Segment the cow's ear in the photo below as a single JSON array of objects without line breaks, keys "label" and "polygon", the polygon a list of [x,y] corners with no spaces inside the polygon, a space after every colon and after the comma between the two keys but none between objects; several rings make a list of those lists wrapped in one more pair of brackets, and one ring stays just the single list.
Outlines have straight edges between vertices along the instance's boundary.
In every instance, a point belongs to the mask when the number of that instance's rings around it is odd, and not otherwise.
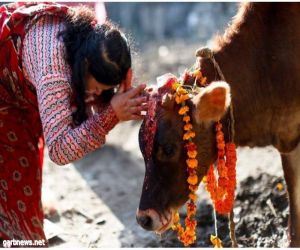
[{"label": "cow's ear", "polygon": [[231,100],[230,93],[230,87],[226,82],[222,81],[218,81],[210,83],[210,85],[201,90],[201,92],[195,96],[192,100],[194,106],[194,110],[193,114],[195,119],[199,124],[201,121],[205,122],[214,121],[218,121],[225,113],[230,104]]}]

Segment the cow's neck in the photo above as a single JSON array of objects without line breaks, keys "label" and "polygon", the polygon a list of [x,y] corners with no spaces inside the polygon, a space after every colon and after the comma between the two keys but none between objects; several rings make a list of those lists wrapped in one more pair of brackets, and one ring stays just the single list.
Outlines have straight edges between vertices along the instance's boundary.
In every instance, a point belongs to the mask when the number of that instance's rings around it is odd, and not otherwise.
[{"label": "cow's neck", "polygon": [[[252,18],[252,12],[249,12],[244,18],[238,29],[238,33],[232,34],[223,39],[223,42],[219,42],[219,47],[214,49],[215,58],[219,65],[225,77],[231,88],[232,100],[234,110],[235,128],[235,144],[242,146],[265,146],[271,143],[270,129],[268,120],[272,118],[272,112],[265,105],[264,99],[268,91],[265,85],[261,84],[261,80],[268,81],[264,73],[264,68],[266,65],[264,61],[264,47],[263,34],[268,29],[261,18]],[[209,81],[215,80],[218,77],[215,69],[209,59],[205,59],[201,61],[201,68],[208,77]],[[260,13],[256,13],[257,17],[262,17],[266,8],[261,8]],[[223,123],[227,121],[227,117],[224,118]],[[259,30],[254,28],[259,26]]]}]

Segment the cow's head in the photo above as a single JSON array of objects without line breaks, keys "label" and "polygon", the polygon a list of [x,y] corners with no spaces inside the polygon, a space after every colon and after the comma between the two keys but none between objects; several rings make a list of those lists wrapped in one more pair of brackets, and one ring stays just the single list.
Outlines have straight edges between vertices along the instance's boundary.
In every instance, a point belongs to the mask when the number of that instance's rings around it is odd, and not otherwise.
[{"label": "cow's head", "polygon": [[[160,88],[149,91],[149,111],[140,129],[139,138],[140,147],[145,161],[146,169],[142,193],[138,211],[137,212],[137,221],[145,230],[151,230],[161,233],[168,229],[172,224],[174,212],[188,200],[189,191],[187,182],[186,151],[184,147],[183,134],[183,125],[182,116],[178,115],[179,106],[175,101],[174,90],[171,88],[169,83],[172,76],[168,75],[167,79],[164,79],[165,84]],[[204,175],[208,168],[216,159],[217,152],[216,147],[214,127],[215,121],[219,120],[225,113],[230,103],[230,92],[228,84],[224,82],[212,82],[209,86],[204,88],[188,102],[190,113],[196,136],[194,140],[198,147],[198,155],[199,167],[198,176],[200,181]]]}]

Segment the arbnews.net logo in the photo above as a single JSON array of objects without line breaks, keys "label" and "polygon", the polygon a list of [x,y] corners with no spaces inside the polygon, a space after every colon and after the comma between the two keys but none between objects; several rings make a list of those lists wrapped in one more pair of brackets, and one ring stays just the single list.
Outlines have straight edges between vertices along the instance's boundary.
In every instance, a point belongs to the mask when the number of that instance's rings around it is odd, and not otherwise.
[{"label": "arbnews.net logo", "polygon": [[3,247],[7,248],[14,247],[28,247],[32,246],[39,247],[45,246],[46,244],[45,240],[17,240],[11,239],[13,240],[3,240]]}]

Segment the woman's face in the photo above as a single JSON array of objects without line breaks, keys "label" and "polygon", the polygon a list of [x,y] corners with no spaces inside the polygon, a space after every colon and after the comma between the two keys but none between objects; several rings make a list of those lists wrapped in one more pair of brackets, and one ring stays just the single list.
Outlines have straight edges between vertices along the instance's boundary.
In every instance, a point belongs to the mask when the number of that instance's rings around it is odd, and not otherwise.
[{"label": "woman's face", "polygon": [[131,88],[132,86],[132,69],[130,68],[127,73],[126,75],[126,79],[122,81],[119,85],[112,86],[99,82],[89,73],[87,73],[86,78],[86,96],[85,100],[86,102],[90,102],[94,100],[94,96],[97,95],[97,96],[101,95],[103,91],[113,89],[117,87],[119,93],[125,92]]},{"label": "woman's face", "polygon": [[88,74],[86,77],[86,94],[89,95],[95,95],[99,96],[105,90],[113,89],[116,86],[112,86],[106,85],[97,81],[91,74]]}]

